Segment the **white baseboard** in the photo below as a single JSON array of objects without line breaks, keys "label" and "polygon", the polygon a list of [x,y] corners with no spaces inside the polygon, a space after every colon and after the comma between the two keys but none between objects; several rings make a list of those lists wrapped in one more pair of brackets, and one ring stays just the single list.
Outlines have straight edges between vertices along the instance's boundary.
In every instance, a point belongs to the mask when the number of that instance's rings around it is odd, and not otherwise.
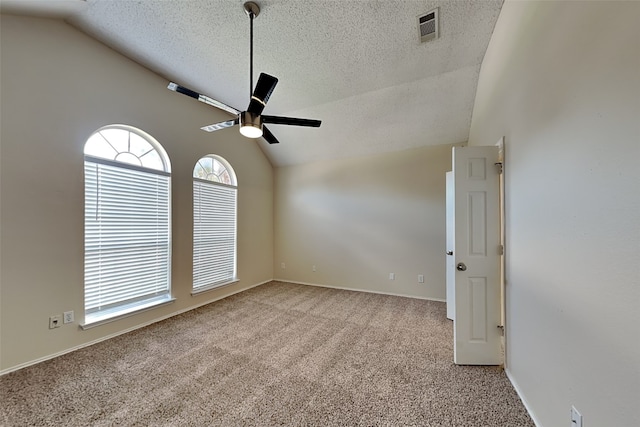
[{"label": "white baseboard", "polygon": [[321,284],[312,283],[289,280],[290,279],[281,279],[275,278],[274,281],[296,284],[328,288],[344,290],[360,292],[379,294],[393,296],[405,297],[410,298],[426,300],[440,302],[446,302],[446,299],[424,297],[404,294],[377,291],[359,288],[355,288],[343,287]]},{"label": "white baseboard", "polygon": [[138,325],[123,330],[71,348],[26,362],[20,364],[0,371],[0,376],[49,360],[98,343],[118,336],[150,325],[189,311],[193,310],[202,306],[215,302],[233,295],[256,287],[272,281],[276,279],[270,279],[266,281],[252,285],[248,287],[219,297],[172,313]]},{"label": "white baseboard", "polygon": [[508,378],[515,390],[536,427],[543,427],[542,425],[536,417],[531,407],[527,401],[517,383],[511,374],[509,370],[505,368],[505,372]]}]

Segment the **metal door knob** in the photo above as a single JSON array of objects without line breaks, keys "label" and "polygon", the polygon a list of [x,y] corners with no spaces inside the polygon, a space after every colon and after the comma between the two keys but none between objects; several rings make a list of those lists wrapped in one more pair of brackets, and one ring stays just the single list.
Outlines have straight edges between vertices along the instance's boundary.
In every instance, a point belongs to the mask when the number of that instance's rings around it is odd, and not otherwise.
[{"label": "metal door knob", "polygon": [[453,251],[446,251],[446,255],[450,255],[449,256],[453,255]]},{"label": "metal door knob", "polygon": [[466,271],[467,268],[465,264],[461,262],[456,265],[456,269],[459,271]]}]

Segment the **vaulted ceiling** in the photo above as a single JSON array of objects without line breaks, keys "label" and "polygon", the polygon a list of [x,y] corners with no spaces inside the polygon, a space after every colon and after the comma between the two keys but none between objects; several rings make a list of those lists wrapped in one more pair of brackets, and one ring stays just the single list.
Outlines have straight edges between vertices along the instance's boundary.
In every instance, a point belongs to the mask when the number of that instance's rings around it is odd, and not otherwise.
[{"label": "vaulted ceiling", "polygon": [[[282,143],[270,145],[260,138],[257,142],[276,167],[335,158],[361,156],[424,146],[465,142],[468,136],[480,66],[502,5],[502,0],[457,0],[453,1],[413,0],[256,0],[262,10],[254,22],[254,75],[264,72],[278,77],[279,82],[265,110],[265,114],[321,119],[323,125],[318,129],[276,125],[269,126]],[[28,2],[17,0],[2,0],[2,12],[55,15],[165,77],[241,110],[246,108],[249,96],[249,19],[243,10],[243,0],[35,0]],[[439,39],[424,43],[419,42],[417,17],[435,8],[439,10]],[[233,127],[210,134],[212,139],[239,129]]]}]

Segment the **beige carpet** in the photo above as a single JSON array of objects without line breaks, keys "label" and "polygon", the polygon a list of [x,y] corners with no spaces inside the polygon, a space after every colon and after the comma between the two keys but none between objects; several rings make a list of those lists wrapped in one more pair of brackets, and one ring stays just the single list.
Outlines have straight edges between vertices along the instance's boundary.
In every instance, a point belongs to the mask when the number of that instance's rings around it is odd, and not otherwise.
[{"label": "beige carpet", "polygon": [[452,323],[446,319],[445,303],[273,282],[153,325],[4,376],[0,378],[1,423],[5,426],[260,426],[286,425],[303,426],[534,426],[501,368],[456,366],[452,362]]}]

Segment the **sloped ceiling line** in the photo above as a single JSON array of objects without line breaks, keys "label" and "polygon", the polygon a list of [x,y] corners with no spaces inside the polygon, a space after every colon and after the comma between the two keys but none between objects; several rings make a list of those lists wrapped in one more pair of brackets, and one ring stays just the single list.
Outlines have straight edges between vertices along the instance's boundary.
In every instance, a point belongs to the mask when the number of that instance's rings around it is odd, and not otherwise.
[{"label": "sloped ceiling line", "polygon": [[[278,126],[279,145],[270,146],[261,139],[257,141],[274,166],[300,164],[326,159],[360,156],[415,147],[467,141],[479,69],[502,5],[502,0],[473,1],[363,0],[334,1],[326,0],[258,0],[261,12],[254,22],[254,71],[268,73],[280,79],[264,113],[322,119],[323,125],[318,129]],[[206,94],[226,104],[244,108],[248,86],[248,22],[241,1],[86,0],[63,0],[33,1],[42,7],[19,8],[20,1],[2,0],[2,12],[22,13],[66,16],[67,22],[169,79]],[[416,17],[438,7],[440,37],[428,43],[419,43]]]}]

